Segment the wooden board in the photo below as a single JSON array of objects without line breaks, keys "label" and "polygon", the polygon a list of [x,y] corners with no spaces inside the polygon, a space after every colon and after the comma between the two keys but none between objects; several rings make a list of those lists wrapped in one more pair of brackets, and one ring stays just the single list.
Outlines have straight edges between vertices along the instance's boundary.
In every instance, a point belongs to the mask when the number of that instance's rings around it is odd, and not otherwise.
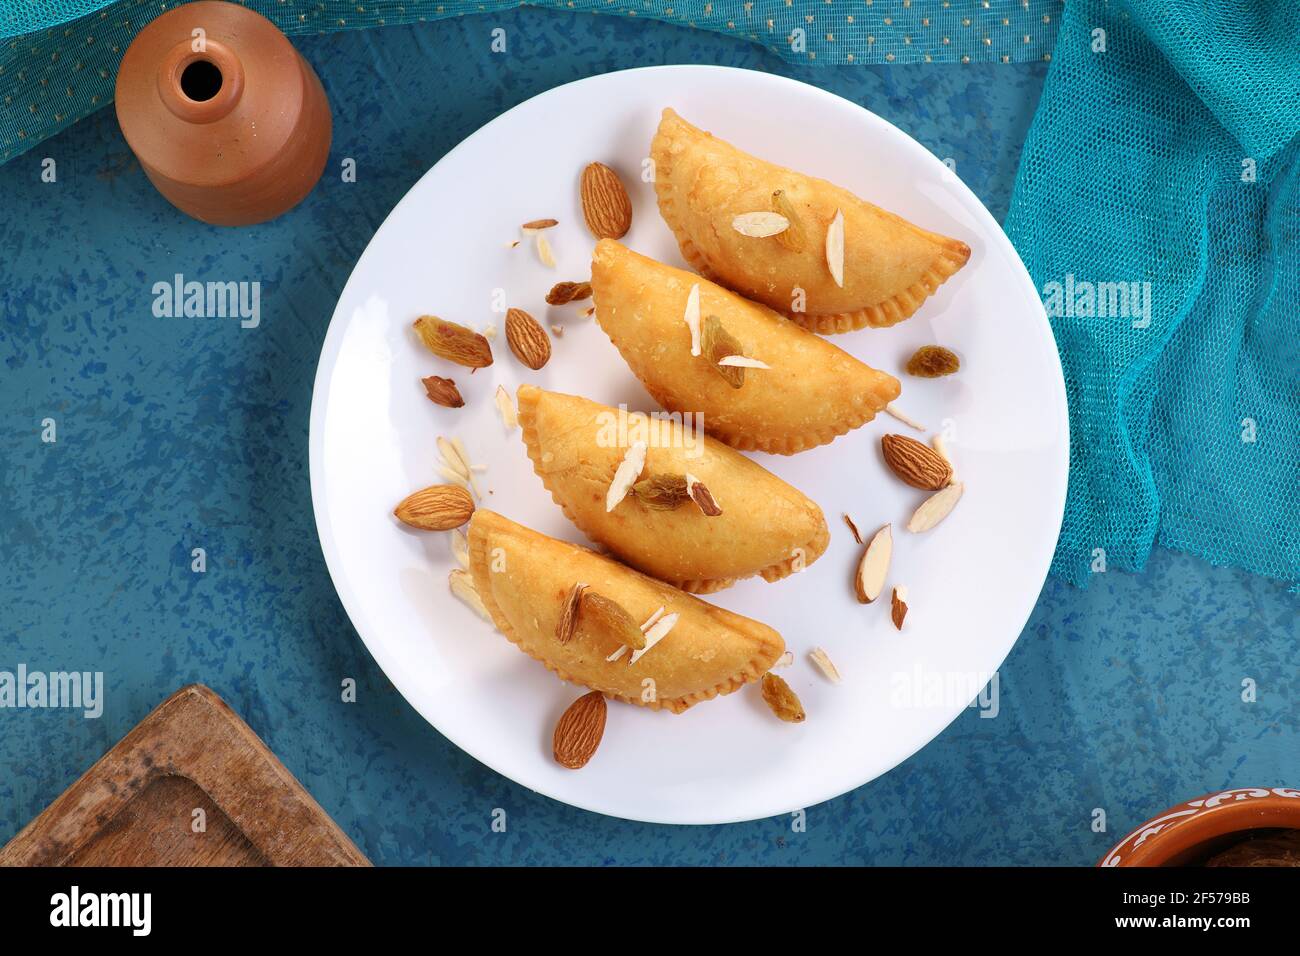
[{"label": "wooden board", "polygon": [[0,851],[0,866],[217,866],[370,865],[364,856],[250,728],[213,691],[202,685],[190,685],[170,696]]}]

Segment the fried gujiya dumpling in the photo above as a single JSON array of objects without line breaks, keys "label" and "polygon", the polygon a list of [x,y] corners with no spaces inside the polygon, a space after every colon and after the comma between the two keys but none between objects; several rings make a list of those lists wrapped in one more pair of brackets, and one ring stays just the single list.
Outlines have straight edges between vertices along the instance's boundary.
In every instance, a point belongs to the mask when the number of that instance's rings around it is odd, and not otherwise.
[{"label": "fried gujiya dumpling", "polygon": [[[523,385],[518,389],[518,415],[526,448],[538,476],[566,515],[585,535],[634,568],[695,594],[725,589],[739,579],[757,575],[774,583],[820,558],[829,543],[829,531],[820,508],[799,491],[742,454],[700,432],[694,415],[653,416],[614,408],[581,398]],[[645,446],[639,470],[623,479],[629,490],[612,502],[610,492],[620,468],[638,443]]]},{"label": "fried gujiya dumpling", "polygon": [[654,399],[669,411],[701,413],[705,431],[734,448],[790,455],[825,443],[869,421],[901,392],[898,379],[870,367],[829,342],[775,313],[699,276],[636,254],[613,240],[601,240],[594,251],[591,277],[597,321]]},{"label": "fried gujiya dumpling", "polygon": [[753,300],[763,303],[821,334],[892,325],[911,316],[931,294],[970,259],[968,244],[921,228],[862,199],[834,184],[758,159],[688,123],[670,109],[665,109],[651,148],[659,207],[687,262],[700,273]]},{"label": "fried gujiya dumpling", "polygon": [[626,702],[678,713],[701,701],[730,692],[761,677],[785,651],[781,635],[768,626],[717,607],[587,549],[540,534],[489,510],[476,510],[468,529],[470,571],[477,593],[497,628],[513,643],[562,678]]}]

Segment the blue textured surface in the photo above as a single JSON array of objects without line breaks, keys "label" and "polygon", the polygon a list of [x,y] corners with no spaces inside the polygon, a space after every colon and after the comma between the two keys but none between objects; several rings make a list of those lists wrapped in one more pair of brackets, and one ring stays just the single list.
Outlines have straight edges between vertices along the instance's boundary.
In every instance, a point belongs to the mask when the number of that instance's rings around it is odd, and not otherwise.
[{"label": "blue textured surface", "polygon": [[[1092,863],[1131,826],[1180,799],[1229,785],[1294,785],[1300,777],[1296,599],[1276,583],[1157,550],[1143,576],[1103,573],[1085,593],[1053,580],[1001,673],[1001,714],[988,720],[969,710],[931,745],[881,780],[808,812],[807,833],[792,833],[789,818],[693,829],[632,824],[574,810],[523,790],[454,749],[396,694],[356,637],[334,595],[315,539],[307,475],[307,415],[316,359],[335,300],[356,259],[390,207],[454,143],[509,106],[566,80],[638,64],[704,61],[780,72],[820,84],[881,114],[945,157],[999,217],[1004,216],[1023,138],[1044,73],[1033,66],[796,69],[744,42],[647,22],[526,11],[297,41],[328,88],[336,118],[330,172],[301,208],[270,225],[226,232],[182,218],[151,189],[105,110],[0,170],[0,449],[0,668],[104,670],[108,689],[104,717],[87,721],[66,711],[0,710],[0,842],[9,838],[165,696],[188,681],[207,682],[242,715],[376,863]],[[195,278],[263,281],[261,327],[243,331],[233,319],[154,319],[151,286],[178,271]],[[486,32],[500,24],[514,37],[509,57],[489,55]],[[357,183],[338,181],[342,157],[357,158]],[[207,574],[190,572],[191,548],[208,549]],[[40,182],[41,158],[57,159],[58,182]],[[58,420],[58,443],[41,443],[41,419]],[[340,681],[357,679],[358,702],[340,702]],[[507,832],[491,832],[492,809],[508,811]],[[1108,832],[1089,829],[1095,807],[1107,811]],[[1258,701],[1242,702],[1241,682],[1256,681]]]}]

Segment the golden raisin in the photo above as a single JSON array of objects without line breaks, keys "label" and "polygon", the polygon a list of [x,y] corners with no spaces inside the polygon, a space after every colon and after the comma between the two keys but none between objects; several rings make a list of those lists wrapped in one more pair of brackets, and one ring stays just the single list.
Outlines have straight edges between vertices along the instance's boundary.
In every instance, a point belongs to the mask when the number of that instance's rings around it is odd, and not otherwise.
[{"label": "golden raisin", "polygon": [[908,361],[906,367],[907,373],[913,376],[931,378],[940,377],[954,373],[960,369],[960,361],[956,354],[947,348],[932,345],[919,348]]},{"label": "golden raisin", "polygon": [[592,289],[589,282],[580,282],[564,281],[555,284],[545,297],[548,304],[553,305],[561,305],[590,298],[592,294]]},{"label": "golden raisin", "polygon": [[731,387],[738,389],[744,385],[745,368],[737,366],[722,366],[717,363],[723,358],[734,355],[742,355],[743,351],[739,342],[723,327],[720,319],[715,315],[709,315],[704,318],[702,330],[702,351],[713,369],[724,378]]},{"label": "golden raisin", "polygon": [[680,475],[660,474],[653,474],[633,484],[632,491],[635,497],[654,510],[673,510],[686,501],[689,496],[686,478]]},{"label": "golden raisin", "polygon": [[796,694],[782,678],[768,671],[762,678],[761,693],[765,702],[776,716],[783,721],[795,723],[804,721],[806,716],[801,703]]},{"label": "golden raisin", "polygon": [[579,616],[580,626],[584,629],[590,628],[597,636],[608,638],[637,650],[645,647],[645,635],[625,609],[615,602],[593,591],[584,591],[580,598]]},{"label": "golden raisin", "polygon": [[777,234],[775,238],[788,250],[798,253],[804,250],[806,243],[806,237],[801,218],[796,208],[785,193],[781,190],[776,190],[772,196],[772,210],[786,218],[789,224],[786,230]]}]

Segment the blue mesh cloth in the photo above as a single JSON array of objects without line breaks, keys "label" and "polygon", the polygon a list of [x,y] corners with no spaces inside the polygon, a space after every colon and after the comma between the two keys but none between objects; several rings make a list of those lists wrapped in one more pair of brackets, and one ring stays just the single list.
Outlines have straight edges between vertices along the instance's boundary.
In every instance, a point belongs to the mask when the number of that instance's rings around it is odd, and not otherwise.
[{"label": "blue mesh cloth", "polygon": [[1085,0],[1067,6],[1045,89],[1023,155],[1006,229],[1043,293],[1064,366],[1070,405],[1072,440],[1069,498],[1053,571],[1079,584],[1106,568],[1141,569],[1154,542],[1284,580],[1300,580],[1300,204],[1295,140],[1300,121],[1300,6],[1228,0]]},{"label": "blue mesh cloth", "polygon": [[[1010,63],[1042,60],[1051,56],[1062,0],[728,0],[721,2],[662,0],[535,0],[531,5],[628,17],[646,17],[752,39],[791,61],[828,65],[925,62]],[[118,63],[135,34],[160,13],[179,4],[165,0],[0,0],[0,164],[72,123],[111,102]],[[491,13],[525,5],[523,0],[238,0],[266,16],[289,36],[483,14],[483,44],[490,43]],[[507,37],[507,42],[527,42],[527,37]]]}]

